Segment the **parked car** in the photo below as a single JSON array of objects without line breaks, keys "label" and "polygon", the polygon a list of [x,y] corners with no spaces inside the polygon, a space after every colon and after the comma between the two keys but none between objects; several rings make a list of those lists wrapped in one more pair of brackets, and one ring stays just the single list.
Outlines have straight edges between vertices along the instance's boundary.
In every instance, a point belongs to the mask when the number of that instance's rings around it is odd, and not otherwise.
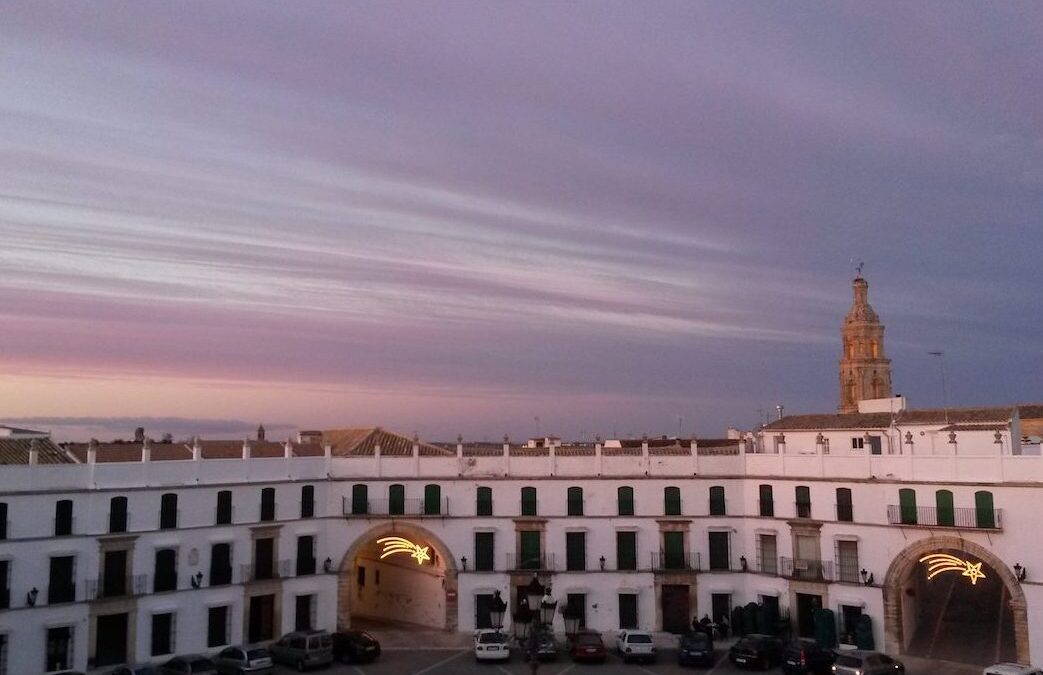
[{"label": "parked car", "polygon": [[626,630],[619,633],[616,643],[617,650],[623,659],[624,663],[634,660],[645,660],[651,662],[656,661],[656,650],[654,639],[650,633],[641,631]]},{"label": "parked car", "polygon": [[358,663],[372,661],[381,655],[381,647],[378,640],[365,631],[346,631],[332,633],[332,646],[334,659],[346,663]]},{"label": "parked car", "polygon": [[581,631],[573,636],[570,646],[570,655],[573,661],[589,661],[604,662],[606,658],[606,651],[603,643],[600,634],[592,631]]},{"label": "parked car", "polygon": [[799,639],[786,645],[783,654],[783,664],[782,668],[785,675],[805,675],[809,674],[824,675],[831,672],[831,668],[836,658],[834,652],[830,649],[823,647],[813,640],[807,639]]},{"label": "parked car", "polygon": [[739,639],[729,650],[729,659],[735,664],[742,667],[766,669],[782,662],[783,644],[781,640],[772,636],[761,634],[749,634]]},{"label": "parked car", "polygon": [[191,655],[186,655],[176,656],[164,663],[160,670],[163,675],[216,675],[217,671],[212,660],[204,655],[195,654]]},{"label": "parked car", "polygon": [[106,675],[162,675],[160,667],[153,664],[141,664],[135,666],[123,665],[106,672]]},{"label": "parked car", "polygon": [[710,636],[702,632],[684,634],[680,638],[678,656],[678,663],[683,666],[688,665],[704,666],[709,667],[714,665],[714,653],[713,642]]},{"label": "parked car", "polygon": [[893,673],[904,673],[905,669],[902,663],[885,654],[873,651],[857,650],[845,650],[836,652],[836,659],[832,667],[832,672],[841,675],[887,675]]},{"label": "parked car", "polygon": [[1016,663],[1002,663],[987,667],[983,670],[983,675],[1043,675],[1043,670],[1029,665],[1017,664]]},{"label": "parked car", "polygon": [[474,653],[476,661],[496,660],[501,661],[509,660],[511,655],[510,648],[510,642],[508,636],[498,630],[492,629],[481,629],[474,632]]},{"label": "parked car", "polygon": [[303,671],[309,668],[328,665],[333,662],[332,643],[332,637],[328,632],[319,630],[293,632],[285,635],[278,641],[269,646],[273,661],[294,666],[299,671]]},{"label": "parked car", "polygon": [[551,634],[545,634],[539,636],[537,644],[537,658],[542,661],[551,661],[556,660],[558,653],[558,645]]},{"label": "parked car", "polygon": [[221,651],[213,659],[218,673],[236,675],[242,675],[246,673],[271,673],[273,669],[273,661],[271,652],[267,649],[262,647],[232,646]]}]

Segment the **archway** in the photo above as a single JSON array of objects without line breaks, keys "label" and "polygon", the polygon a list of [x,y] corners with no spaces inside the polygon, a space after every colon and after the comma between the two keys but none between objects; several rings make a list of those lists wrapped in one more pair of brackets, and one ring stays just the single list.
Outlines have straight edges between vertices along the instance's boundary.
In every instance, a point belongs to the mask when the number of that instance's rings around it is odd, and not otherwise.
[{"label": "archway", "polygon": [[[412,627],[425,627],[453,631],[457,629],[458,589],[457,570],[452,553],[440,539],[428,530],[413,523],[391,521],[373,527],[355,540],[344,555],[339,568],[337,622],[339,631],[352,627],[352,617]],[[396,538],[415,545],[415,549]]]},{"label": "archway", "polygon": [[[954,536],[934,536],[912,543],[891,562],[884,581],[884,629],[885,649],[892,653],[915,653],[930,649],[933,657],[957,661],[990,663],[1006,660],[1030,663],[1026,601],[1019,583],[1005,563],[983,546]],[[931,562],[945,558],[931,558],[921,562],[926,556],[951,556],[964,564],[980,565],[981,578],[965,569],[952,569],[944,565],[931,569]],[[978,644],[973,655],[960,648],[966,644]],[[981,649],[982,642],[990,645],[993,649]],[[932,576],[932,570],[942,570]]]}]

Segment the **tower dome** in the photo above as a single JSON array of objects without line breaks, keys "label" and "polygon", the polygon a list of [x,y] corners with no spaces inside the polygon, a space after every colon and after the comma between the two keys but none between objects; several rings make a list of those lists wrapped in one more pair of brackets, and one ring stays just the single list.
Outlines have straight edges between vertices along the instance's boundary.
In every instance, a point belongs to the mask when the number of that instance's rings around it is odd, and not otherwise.
[{"label": "tower dome", "polygon": [[857,413],[859,400],[891,397],[891,379],[890,360],[886,358],[884,348],[884,326],[868,301],[868,282],[859,275],[852,281],[853,301],[842,326],[842,355],[839,363],[840,393],[838,410],[842,413]]}]

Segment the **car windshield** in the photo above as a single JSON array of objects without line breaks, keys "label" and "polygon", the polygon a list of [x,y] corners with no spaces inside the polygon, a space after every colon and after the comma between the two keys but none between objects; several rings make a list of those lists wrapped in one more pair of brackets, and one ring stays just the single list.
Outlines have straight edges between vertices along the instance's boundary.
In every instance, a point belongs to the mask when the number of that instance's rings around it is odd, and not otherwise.
[{"label": "car windshield", "polygon": [[636,643],[647,644],[653,642],[651,636],[644,634],[632,634],[628,636],[627,643]]},{"label": "car windshield", "polygon": [[479,636],[479,643],[486,644],[492,643],[497,644],[507,641],[504,635],[497,633],[484,633]]},{"label": "car windshield", "polygon": [[710,637],[703,633],[699,633],[685,636],[682,640],[683,644],[691,646],[705,646],[711,643]]},{"label": "car windshield", "polygon": [[267,649],[261,648],[251,649],[247,652],[247,658],[251,660],[257,659],[270,658],[271,654]]},{"label": "car windshield", "polygon": [[860,657],[845,655],[837,653],[835,664],[839,666],[852,667],[858,668],[862,665],[862,661]]}]

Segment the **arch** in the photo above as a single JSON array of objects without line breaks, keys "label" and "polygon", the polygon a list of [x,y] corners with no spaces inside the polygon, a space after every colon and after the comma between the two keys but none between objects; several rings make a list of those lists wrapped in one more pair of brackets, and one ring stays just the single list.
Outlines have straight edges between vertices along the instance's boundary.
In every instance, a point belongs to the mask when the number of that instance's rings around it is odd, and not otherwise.
[{"label": "arch", "polygon": [[955,536],[939,535],[916,541],[900,552],[892,561],[885,575],[883,592],[884,608],[884,651],[895,654],[904,653],[906,642],[903,629],[902,596],[905,586],[920,558],[929,553],[945,549],[953,549],[965,552],[983,561],[999,576],[1011,598],[1009,603],[1014,617],[1014,629],[1017,660],[1022,663],[1031,663],[1030,655],[1026,599],[1019,583],[1006,564],[988,549],[976,543]]},{"label": "arch", "polygon": [[395,535],[426,542],[433,547],[445,566],[445,630],[451,632],[457,630],[458,620],[458,571],[453,553],[441,539],[428,529],[416,524],[396,520],[378,524],[356,538],[344,555],[339,566],[338,576],[337,631],[350,629],[353,573],[353,565],[361,549],[382,536]]}]

